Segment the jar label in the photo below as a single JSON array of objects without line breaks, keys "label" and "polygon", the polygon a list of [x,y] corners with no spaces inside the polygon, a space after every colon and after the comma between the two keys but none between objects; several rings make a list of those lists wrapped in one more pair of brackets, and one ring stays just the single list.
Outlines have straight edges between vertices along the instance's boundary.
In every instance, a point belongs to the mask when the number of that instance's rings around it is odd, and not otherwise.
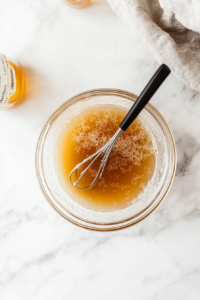
[{"label": "jar label", "polygon": [[0,104],[3,104],[8,102],[10,97],[15,93],[16,89],[16,80],[15,71],[9,63],[4,55],[0,54]]}]

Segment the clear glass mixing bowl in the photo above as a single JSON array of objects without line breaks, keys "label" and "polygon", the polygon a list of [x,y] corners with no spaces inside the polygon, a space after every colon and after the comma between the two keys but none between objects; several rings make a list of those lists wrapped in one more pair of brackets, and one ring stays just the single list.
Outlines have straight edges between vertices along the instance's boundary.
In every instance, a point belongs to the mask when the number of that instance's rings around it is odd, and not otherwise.
[{"label": "clear glass mixing bowl", "polygon": [[90,210],[82,206],[73,200],[60,185],[54,162],[55,158],[55,142],[61,129],[64,125],[78,113],[90,107],[108,104],[114,105],[129,109],[137,98],[137,96],[126,91],[110,89],[101,89],[84,92],[72,98],[62,105],[50,118],[44,127],[39,138],[36,151],[36,169],[40,185],[47,199],[54,208],[65,218],[75,224],[88,229],[102,231],[116,230],[130,226],[140,221],[146,217],[156,209],[166,196],[171,186],[175,174],[176,162],[176,152],[174,140],[171,131],[163,118],[160,114],[152,105],[148,104],[145,109],[141,112],[140,117],[146,124],[149,128],[155,139],[158,151],[156,169],[152,180],[138,201],[123,209],[114,211],[106,212]]}]

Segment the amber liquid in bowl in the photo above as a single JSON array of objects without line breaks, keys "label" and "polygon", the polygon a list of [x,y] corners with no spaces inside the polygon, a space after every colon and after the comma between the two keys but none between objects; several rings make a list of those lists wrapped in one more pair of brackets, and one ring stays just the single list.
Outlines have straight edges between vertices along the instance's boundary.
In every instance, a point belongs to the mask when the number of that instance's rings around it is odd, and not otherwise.
[{"label": "amber liquid in bowl", "polygon": [[[111,153],[101,180],[97,186],[93,189],[81,190],[74,187],[69,180],[69,175],[72,169],[79,163],[105,145],[118,129],[121,122],[127,112],[125,109],[110,105],[101,105],[101,106],[89,108],[77,115],[63,127],[58,136],[55,147],[56,158],[55,160],[59,181],[65,191],[77,202],[81,205],[89,209],[101,211],[111,211],[123,209],[139,199],[141,193],[142,195],[153,177],[156,165],[156,160],[157,150],[154,138],[145,123],[138,117],[126,131],[122,133]],[[99,168],[100,160],[97,160],[90,168],[81,181],[81,184],[86,186],[92,182]],[[88,166],[85,163],[84,167]]]}]

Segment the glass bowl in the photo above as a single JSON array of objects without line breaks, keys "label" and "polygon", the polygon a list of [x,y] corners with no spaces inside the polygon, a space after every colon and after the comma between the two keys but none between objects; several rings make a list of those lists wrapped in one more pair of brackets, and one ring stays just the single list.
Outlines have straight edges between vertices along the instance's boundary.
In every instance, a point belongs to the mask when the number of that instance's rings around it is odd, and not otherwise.
[{"label": "glass bowl", "polygon": [[49,119],[43,129],[39,138],[36,151],[36,167],[38,179],[43,192],[50,204],[65,218],[75,224],[88,229],[102,231],[106,231],[115,230],[127,227],[141,221],[155,210],[165,198],[171,186],[175,174],[176,164],[176,152],[174,140],[171,132],[167,124],[161,115],[152,105],[148,104],[139,116],[146,124],[149,128],[155,139],[158,151],[157,162],[153,178],[143,194],[140,197],[138,201],[134,202],[129,206],[124,209],[104,212],[87,209],[76,202],[68,195],[59,182],[57,173],[54,162],[55,158],[55,142],[61,129],[70,120],[76,115],[85,109],[96,106],[108,104],[115,105],[123,108],[130,109],[137,96],[126,91],[110,89],[100,89],[85,92],[72,98],[62,105]]}]

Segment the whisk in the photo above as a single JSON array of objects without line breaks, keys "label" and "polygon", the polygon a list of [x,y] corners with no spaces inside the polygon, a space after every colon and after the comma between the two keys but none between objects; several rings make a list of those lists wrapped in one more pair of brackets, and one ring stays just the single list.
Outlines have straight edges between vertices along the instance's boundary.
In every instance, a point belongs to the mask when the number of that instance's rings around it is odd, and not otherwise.
[{"label": "whisk", "polygon": [[[95,153],[84,160],[80,163],[76,165],[74,169],[71,172],[69,176],[71,182],[75,187],[83,190],[91,188],[96,187],[102,177],[104,171],[110,154],[121,133],[127,129],[150,100],[154,94],[158,89],[170,73],[171,71],[167,65],[162,64],[157,70],[154,74],[141,93],[119,126],[119,128],[112,138],[111,138],[107,144],[106,144],[100,149]],[[100,166],[97,173],[95,178],[90,185],[86,186],[82,186],[79,184],[81,180],[85,174],[92,165],[101,155],[103,155]],[[78,175],[78,169],[82,167],[87,161],[91,161],[87,167]],[[73,180],[74,174],[76,179],[75,181]]]}]

